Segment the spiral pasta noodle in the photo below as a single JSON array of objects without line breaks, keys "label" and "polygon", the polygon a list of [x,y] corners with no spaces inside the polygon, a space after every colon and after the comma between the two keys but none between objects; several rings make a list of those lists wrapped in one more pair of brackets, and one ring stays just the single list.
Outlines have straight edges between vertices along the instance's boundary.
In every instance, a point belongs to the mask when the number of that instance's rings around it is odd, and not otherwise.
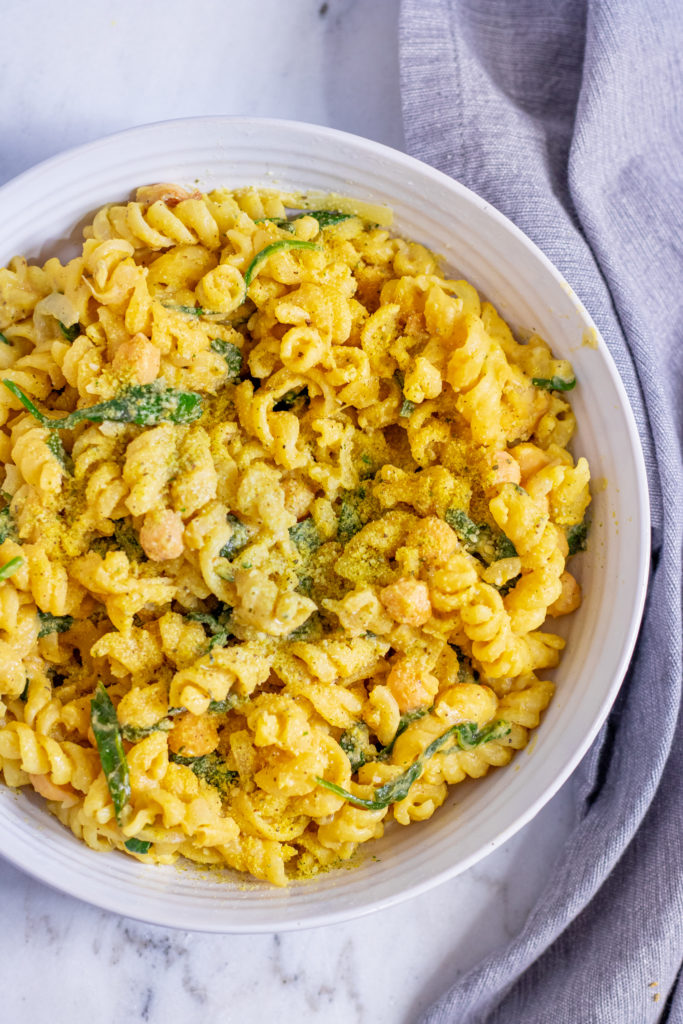
[{"label": "spiral pasta noodle", "polygon": [[451,786],[507,764],[537,727],[555,689],[545,672],[558,664],[565,641],[545,624],[579,606],[581,589],[566,561],[585,546],[590,475],[588,463],[568,450],[576,421],[566,394],[575,384],[572,368],[537,335],[522,343],[469,282],[445,277],[437,257],[418,243],[391,235],[385,210],[328,199],[316,210],[308,198],[255,188],[201,192],[164,183],[142,186],[132,201],[108,204],[85,229],[82,251],[65,265],[51,258],[40,268],[18,256],[0,271],[0,769],[7,786],[31,786],[63,824],[95,851],[115,849],[148,863],[190,862],[247,873],[275,886],[334,868],[392,828],[426,820],[446,801]]}]

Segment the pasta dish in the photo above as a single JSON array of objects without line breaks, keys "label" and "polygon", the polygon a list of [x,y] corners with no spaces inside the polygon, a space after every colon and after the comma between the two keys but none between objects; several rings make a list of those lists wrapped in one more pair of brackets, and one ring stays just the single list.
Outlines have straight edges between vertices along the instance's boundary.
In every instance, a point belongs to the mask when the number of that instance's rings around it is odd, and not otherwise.
[{"label": "pasta dish", "polygon": [[391,234],[387,209],[345,200],[246,188],[200,194],[172,184],[138,188],[135,201],[103,207],[85,230],[81,255],[63,264],[54,257],[40,267],[16,256],[0,275],[0,770],[8,787],[31,787],[74,835],[95,850],[116,849],[145,863],[193,862],[236,869],[279,886],[340,865],[394,820],[404,826],[430,818],[455,784],[507,764],[536,726],[555,689],[546,672],[558,664],[564,642],[548,621],[576,610],[582,597],[566,560],[585,546],[590,467],[567,450],[576,424],[567,394],[576,383],[571,366],[535,334],[522,342],[469,282],[449,278],[438,257],[416,242]]}]

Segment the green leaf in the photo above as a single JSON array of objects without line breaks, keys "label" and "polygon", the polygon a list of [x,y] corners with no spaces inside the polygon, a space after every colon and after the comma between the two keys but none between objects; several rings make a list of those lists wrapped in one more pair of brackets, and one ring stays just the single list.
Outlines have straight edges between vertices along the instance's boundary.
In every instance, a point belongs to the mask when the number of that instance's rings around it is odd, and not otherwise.
[{"label": "green leaf", "polygon": [[91,724],[98,750],[102,767],[114,807],[117,823],[122,824],[122,813],[130,798],[131,791],[128,765],[122,743],[122,735],[115,708],[103,684],[99,682],[91,703]]},{"label": "green leaf", "polygon": [[[303,641],[308,642],[321,639],[323,635],[323,626],[318,611],[313,611],[309,617],[303,623],[286,636],[287,641],[292,642]],[[309,591],[309,595],[312,587],[312,579]],[[301,583],[297,589],[300,591]]]},{"label": "green leaf", "polygon": [[200,317],[206,316],[217,317],[225,317],[228,315],[220,311],[214,311],[206,310],[200,306],[194,306],[180,305],[169,302],[162,302],[161,305],[165,308],[175,312],[178,312],[184,315]]},{"label": "green leaf", "polygon": [[221,557],[232,559],[248,544],[250,535],[248,527],[232,513],[228,513],[227,517],[227,521],[232,528],[231,536],[220,552]]},{"label": "green leaf", "polygon": [[379,759],[384,760],[390,755],[398,738],[405,732],[409,725],[425,716],[433,709],[433,705],[421,707],[407,712],[401,715],[397,729],[394,737],[389,744],[380,750]]},{"label": "green leaf", "polygon": [[29,685],[29,681],[30,680],[26,679],[25,685],[20,695],[20,700],[26,702],[28,698]]},{"label": "green leaf", "polygon": [[245,274],[245,292],[247,291],[255,276],[260,268],[271,256],[277,252],[296,249],[302,249],[315,250],[319,247],[312,242],[291,238],[293,239],[282,239],[272,243],[256,254],[249,265]]},{"label": "green leaf", "polygon": [[170,718],[165,717],[149,726],[138,726],[131,724],[121,724],[121,734],[123,739],[132,743],[136,743],[150,735],[156,732],[168,732],[172,729],[173,724]]},{"label": "green leaf", "polygon": [[125,389],[115,398],[71,413],[59,419],[54,419],[41,412],[19,386],[5,378],[2,382],[42,426],[48,429],[71,429],[83,420],[100,423],[107,421],[133,423],[143,426],[154,426],[164,422],[186,424],[198,419],[202,414],[202,398],[198,393],[163,387],[158,382],[140,385],[133,385]]},{"label": "green leaf", "polygon": [[204,612],[190,612],[185,615],[189,620],[199,622],[204,626],[211,638],[207,648],[207,653],[217,647],[224,647],[233,635],[231,620],[232,608],[227,605],[223,605],[217,615]]},{"label": "green leaf", "polygon": [[517,551],[515,546],[509,538],[502,532],[494,537],[496,560],[505,559],[517,556]]},{"label": "green leaf", "polygon": [[237,694],[233,692],[228,695],[225,699],[220,701],[212,700],[209,702],[208,713],[215,714],[225,714],[239,703],[241,699]]},{"label": "green leaf", "polygon": [[129,838],[124,844],[125,848],[132,853],[141,854],[147,854],[152,844],[149,841],[141,840],[137,838]]},{"label": "green leaf", "polygon": [[296,220],[306,216],[312,217],[317,220],[320,228],[322,229],[327,227],[336,225],[351,218],[353,214],[343,213],[339,211],[323,210],[314,210],[310,211],[304,211],[292,219]]},{"label": "green leaf", "polygon": [[289,537],[299,550],[300,554],[305,555],[311,553],[319,548],[323,542],[313,519],[310,516],[300,522],[289,528]]},{"label": "green leaf", "polygon": [[338,515],[338,521],[337,538],[341,544],[346,545],[351,538],[362,529],[363,523],[356,506],[352,500],[344,498],[341,503]]},{"label": "green leaf", "polygon": [[15,526],[10,507],[8,506],[0,510],[0,544],[4,543],[5,540],[10,539],[16,542],[18,541],[18,537]]},{"label": "green leaf", "polygon": [[113,535],[106,537],[97,537],[91,543],[91,548],[103,557],[109,550],[122,550],[130,561],[140,563],[149,561],[139,541],[133,526],[129,519],[115,520]]},{"label": "green leaf", "polygon": [[239,347],[231,342],[220,339],[213,339],[210,346],[213,351],[221,355],[224,359],[231,379],[235,379],[239,378],[242,368],[242,353]]},{"label": "green leaf", "polygon": [[273,411],[285,411],[293,408],[299,401],[307,402],[308,398],[308,388],[304,386],[303,388],[293,389],[282,396],[273,406]]},{"label": "green leaf", "polygon": [[496,588],[503,597],[507,595],[516,585],[521,578],[521,574],[518,574]]},{"label": "green leaf", "polygon": [[198,757],[187,757],[171,752],[168,759],[177,764],[189,767],[198,778],[220,791],[222,795],[226,795],[231,786],[238,781],[239,776],[238,772],[228,769],[224,759],[214,752]]},{"label": "green leaf", "polygon": [[412,414],[416,406],[414,402],[411,401],[404,398],[401,407],[399,414],[400,418],[410,417]]},{"label": "green leaf", "polygon": [[477,670],[473,668],[471,660],[463,651],[460,647],[455,644],[448,645],[456,652],[459,664],[458,671],[458,683],[476,683],[479,679],[479,674]]},{"label": "green leaf", "polygon": [[554,376],[550,378],[532,378],[532,384],[537,388],[550,391],[567,391],[571,390],[576,386],[577,380],[574,378],[567,380],[558,376]]},{"label": "green leaf", "polygon": [[444,517],[447,524],[457,533],[459,538],[467,545],[474,546],[478,541],[480,532],[479,528],[461,508],[451,508],[446,511]]},{"label": "green leaf", "polygon": [[589,528],[589,523],[585,518],[580,523],[572,526],[567,529],[566,534],[568,545],[568,557],[586,550],[587,546],[587,539]]},{"label": "green leaf", "polygon": [[117,545],[126,555],[131,562],[143,562],[148,560],[143,548],[140,543],[132,523],[124,519],[115,521],[114,532],[114,539]]},{"label": "green leaf", "polygon": [[352,214],[344,213],[339,211],[323,210],[302,211],[288,218],[272,217],[258,219],[256,223],[272,222],[281,229],[291,232],[295,221],[308,216],[312,217],[317,220],[321,229],[338,224],[352,217]]},{"label": "green leaf", "polygon": [[46,445],[51,453],[68,475],[73,475],[74,469],[73,459],[66,452],[60,436],[54,432],[47,438]]},{"label": "green leaf", "polygon": [[53,633],[61,633],[66,632],[72,628],[74,621],[73,617],[69,615],[59,616],[53,616],[52,614],[38,610],[38,616],[40,621],[40,625],[38,635],[39,639]]},{"label": "green leaf", "polygon": [[349,759],[352,773],[357,772],[364,764],[376,760],[378,753],[377,747],[370,742],[368,726],[363,722],[356,722],[341,734],[339,744]]},{"label": "green leaf", "polygon": [[23,557],[19,556],[16,556],[0,567],[0,582],[9,578],[20,568],[24,561]]},{"label": "green leaf", "polygon": [[68,327],[60,321],[58,321],[59,326],[62,333],[66,340],[72,343],[81,335],[81,327],[78,322]]},{"label": "green leaf", "polygon": [[502,738],[510,732],[510,725],[503,721],[499,721],[480,730],[474,722],[453,725],[440,736],[432,741],[412,765],[391,781],[377,788],[372,799],[358,798],[339,785],[316,776],[316,782],[345,799],[355,806],[370,810],[381,810],[406,798],[412,785],[421,774],[425,763],[452,738],[462,750],[470,750],[481,744]]},{"label": "green leaf", "polygon": [[6,337],[4,333],[0,332],[0,343],[2,343],[6,345],[7,346],[12,347],[12,342]]},{"label": "green leaf", "polygon": [[446,511],[444,518],[447,523],[457,534],[466,550],[488,565],[497,560],[516,556],[517,552],[511,540],[502,532],[494,533],[487,524],[477,525],[461,508],[451,508]]}]

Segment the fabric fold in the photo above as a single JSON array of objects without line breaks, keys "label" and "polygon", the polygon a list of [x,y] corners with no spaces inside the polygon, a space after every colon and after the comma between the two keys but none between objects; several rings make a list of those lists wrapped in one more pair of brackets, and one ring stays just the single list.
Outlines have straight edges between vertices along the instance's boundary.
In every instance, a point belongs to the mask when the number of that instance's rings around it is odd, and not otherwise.
[{"label": "fabric fold", "polygon": [[400,27],[401,86],[407,150],[481,194],[529,235],[561,271],[594,318],[613,356],[636,417],[647,469],[652,513],[652,564],[647,603],[638,646],[610,719],[578,769],[578,822],[547,886],[515,941],[468,973],[426,1014],[425,1021],[468,1024],[572,1022],[610,1024],[683,1019],[683,986],[675,987],[683,953],[683,753],[681,713],[681,548],[683,541],[683,298],[683,187],[682,24],[675,0],[652,5],[636,0],[403,0]]}]

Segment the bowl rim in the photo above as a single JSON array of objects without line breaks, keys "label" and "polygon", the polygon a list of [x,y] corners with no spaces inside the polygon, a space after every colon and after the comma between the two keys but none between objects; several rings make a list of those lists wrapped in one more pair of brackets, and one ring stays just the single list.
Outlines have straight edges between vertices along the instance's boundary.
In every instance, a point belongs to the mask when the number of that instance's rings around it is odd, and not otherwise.
[{"label": "bowl rim", "polygon": [[602,727],[623,682],[638,636],[647,594],[650,556],[650,506],[645,463],[633,411],[612,355],[588,311],[567,281],[546,255],[519,227],[488,201],[449,175],[403,152],[379,142],[338,129],[290,119],[233,115],[204,115],[151,122],[120,130],[57,153],[22,171],[0,186],[0,205],[11,199],[13,190],[31,188],[57,169],[116,145],[118,141],[148,136],[153,132],[203,127],[208,131],[223,125],[236,129],[287,130],[348,145],[371,158],[385,157],[388,161],[451,190],[501,226],[538,261],[568,295],[588,330],[593,331],[606,369],[611,378],[625,422],[637,483],[637,512],[641,526],[636,572],[636,587],[616,668],[593,723],[572,755],[538,797],[485,847],[389,896],[369,900],[365,905],[315,913],[255,925],[232,924],[221,919],[208,921],[189,911],[180,920],[175,906],[167,913],[163,900],[157,899],[154,909],[136,904],[132,898],[122,900],[120,891],[110,896],[107,885],[85,896],[76,877],[59,881],[52,877],[49,864],[26,863],[21,840],[0,849],[0,855],[26,873],[57,890],[95,906],[151,924],[221,934],[257,934],[330,925],[368,915],[417,896],[463,872],[515,835],[549,802],[575,770]]}]

